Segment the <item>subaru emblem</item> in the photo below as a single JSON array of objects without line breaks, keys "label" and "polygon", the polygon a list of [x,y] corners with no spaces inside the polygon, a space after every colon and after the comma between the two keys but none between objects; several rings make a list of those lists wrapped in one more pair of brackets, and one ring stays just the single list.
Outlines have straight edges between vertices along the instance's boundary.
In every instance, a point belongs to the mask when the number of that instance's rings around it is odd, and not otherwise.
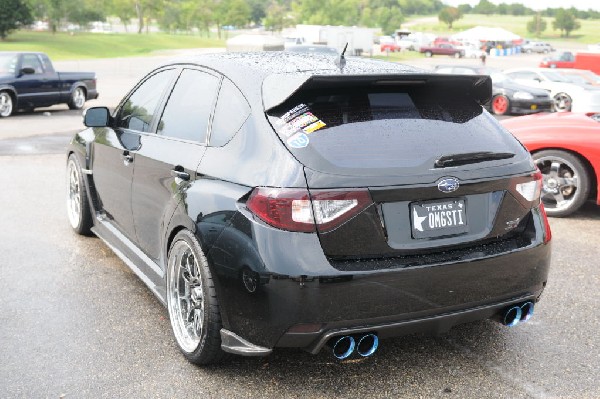
[{"label": "subaru emblem", "polygon": [[456,191],[459,187],[459,182],[457,179],[453,178],[444,178],[438,182],[438,188],[441,192],[448,193]]}]

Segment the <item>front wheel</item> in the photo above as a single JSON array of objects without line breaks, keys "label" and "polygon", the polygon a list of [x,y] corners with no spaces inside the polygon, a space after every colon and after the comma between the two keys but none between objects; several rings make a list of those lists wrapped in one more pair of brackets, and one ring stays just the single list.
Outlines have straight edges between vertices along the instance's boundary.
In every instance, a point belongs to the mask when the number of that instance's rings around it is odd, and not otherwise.
[{"label": "front wheel", "polygon": [[461,54],[459,53],[455,53],[454,56],[454,58],[461,58]]},{"label": "front wheel", "polygon": [[492,107],[491,107],[494,114],[499,115],[504,115],[508,113],[510,107],[510,103],[508,98],[506,96],[502,95],[496,95],[492,100]]},{"label": "front wheel", "polygon": [[190,362],[200,365],[206,365],[220,361],[224,356],[221,346],[220,332],[221,326],[221,319],[218,301],[212,277],[207,260],[195,236],[187,230],[182,230],[174,238],[168,254],[167,275],[167,307],[173,332],[179,349]]},{"label": "front wheel", "polygon": [[85,90],[81,87],[76,87],[71,94],[71,97],[68,103],[69,108],[73,110],[77,110],[82,109],[85,103],[86,99],[86,95]]},{"label": "front wheel", "polygon": [[72,154],[68,157],[67,166],[67,212],[69,221],[74,231],[79,234],[84,235],[91,235],[92,219],[91,211],[83,178],[82,171],[76,156]]},{"label": "front wheel", "polygon": [[13,112],[14,108],[13,99],[11,95],[8,92],[4,91],[0,93],[0,117],[6,117],[10,116]]},{"label": "front wheel", "polygon": [[590,187],[590,179],[588,171],[582,161],[574,155],[565,151],[559,150],[545,150],[533,154],[533,159],[543,175],[542,200],[546,211],[549,216],[560,217],[568,216],[579,209],[584,203],[588,199]]},{"label": "front wheel", "polygon": [[553,101],[554,110],[557,112],[567,112],[571,111],[572,105],[572,100],[571,98],[568,94],[564,93],[559,93],[554,96]]}]

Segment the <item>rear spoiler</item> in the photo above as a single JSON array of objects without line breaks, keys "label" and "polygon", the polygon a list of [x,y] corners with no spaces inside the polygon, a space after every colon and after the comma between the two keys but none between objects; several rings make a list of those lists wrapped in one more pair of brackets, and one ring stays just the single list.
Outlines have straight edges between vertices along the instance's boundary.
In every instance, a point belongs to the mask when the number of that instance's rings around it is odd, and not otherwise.
[{"label": "rear spoiler", "polygon": [[280,105],[295,93],[299,91],[314,89],[337,88],[351,86],[427,86],[432,89],[453,93],[461,93],[481,105],[488,103],[491,99],[492,93],[492,82],[490,77],[486,75],[459,75],[437,74],[392,74],[370,75],[317,75],[295,74],[274,74],[267,77],[263,82],[262,93],[264,109],[268,111]]}]

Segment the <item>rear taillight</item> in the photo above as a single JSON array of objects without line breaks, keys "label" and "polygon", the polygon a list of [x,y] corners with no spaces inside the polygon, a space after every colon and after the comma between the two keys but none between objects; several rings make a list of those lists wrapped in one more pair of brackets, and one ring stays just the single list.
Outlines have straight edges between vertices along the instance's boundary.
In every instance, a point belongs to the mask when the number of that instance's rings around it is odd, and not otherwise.
[{"label": "rear taillight", "polygon": [[321,232],[326,232],[334,229],[353,217],[372,204],[372,200],[367,189],[347,191],[343,190],[311,190],[310,196],[307,190],[297,189],[256,188],[250,196],[247,202],[247,206],[255,215],[268,224],[279,229],[302,232],[313,232],[317,230]]},{"label": "rear taillight", "polygon": [[516,184],[515,188],[518,193],[526,200],[530,202],[539,202],[541,193],[542,183],[542,175],[539,170],[532,176],[534,180],[523,183]]},{"label": "rear taillight", "polygon": [[552,237],[551,228],[549,222],[543,203],[542,204],[541,202],[539,207],[541,215],[543,219],[544,227],[544,241],[543,239],[544,244],[548,243],[551,239]]}]

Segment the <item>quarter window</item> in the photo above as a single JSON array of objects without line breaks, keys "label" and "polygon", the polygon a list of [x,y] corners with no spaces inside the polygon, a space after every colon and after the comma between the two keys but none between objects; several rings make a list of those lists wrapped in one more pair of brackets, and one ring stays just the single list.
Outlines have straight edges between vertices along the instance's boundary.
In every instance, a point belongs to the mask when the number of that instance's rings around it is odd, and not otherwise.
[{"label": "quarter window", "polygon": [[211,131],[210,146],[219,147],[228,143],[242,126],[250,114],[250,107],[247,101],[243,95],[234,84],[227,79],[224,79],[220,90]]},{"label": "quarter window", "polygon": [[187,140],[205,143],[206,139],[209,120],[214,104],[219,83],[219,78],[201,71],[184,68],[170,96],[158,127],[158,133],[167,136]]},{"label": "quarter window", "polygon": [[150,131],[153,118],[160,100],[166,87],[172,78],[174,70],[170,69],[159,72],[153,75],[138,87],[122,106],[117,119],[117,127],[144,132]]},{"label": "quarter window", "polygon": [[22,64],[21,68],[31,68],[36,71],[34,72],[37,74],[43,74],[44,70],[40,61],[37,55],[33,54],[24,54],[23,57]]}]

